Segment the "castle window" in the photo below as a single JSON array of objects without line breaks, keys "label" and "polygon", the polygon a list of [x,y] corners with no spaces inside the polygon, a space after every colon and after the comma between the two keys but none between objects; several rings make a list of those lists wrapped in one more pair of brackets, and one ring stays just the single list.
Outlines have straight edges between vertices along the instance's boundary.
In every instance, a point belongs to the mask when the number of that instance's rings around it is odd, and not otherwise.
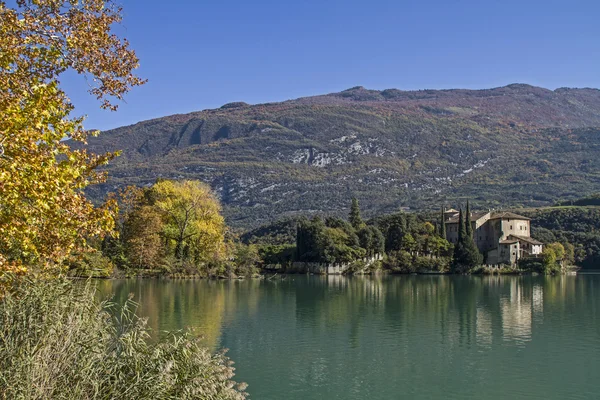
[{"label": "castle window", "polygon": [[512,230],[513,229],[513,225],[510,225],[510,228],[508,229]]}]

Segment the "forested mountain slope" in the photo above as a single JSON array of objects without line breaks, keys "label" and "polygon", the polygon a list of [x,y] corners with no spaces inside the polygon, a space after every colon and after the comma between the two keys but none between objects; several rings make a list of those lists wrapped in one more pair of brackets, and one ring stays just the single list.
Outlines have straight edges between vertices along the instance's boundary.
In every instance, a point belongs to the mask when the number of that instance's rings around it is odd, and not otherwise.
[{"label": "forested mountain slope", "polygon": [[402,207],[427,209],[439,207],[441,203],[454,204],[469,197],[477,208],[547,205],[558,199],[578,198],[600,189],[600,91],[595,89],[558,89],[553,91],[528,85],[516,84],[488,90],[468,90],[378,91],[357,87],[338,93],[267,104],[230,103],[218,109],[165,117],[108,131],[90,141],[89,147],[94,153],[123,149],[123,154],[109,166],[110,180],[90,193],[97,197],[124,184],[149,185],[159,178],[201,179],[211,184],[223,201],[228,222],[234,226],[251,227],[284,216],[315,213],[346,214],[350,196],[357,196],[366,215],[396,211]]}]

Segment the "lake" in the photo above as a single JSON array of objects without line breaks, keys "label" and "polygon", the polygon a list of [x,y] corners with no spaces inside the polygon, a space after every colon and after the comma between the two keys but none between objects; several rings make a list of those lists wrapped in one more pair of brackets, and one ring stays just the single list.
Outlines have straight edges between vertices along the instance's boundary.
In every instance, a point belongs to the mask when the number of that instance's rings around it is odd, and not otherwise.
[{"label": "lake", "polygon": [[381,277],[299,276],[276,277],[271,280],[220,281],[122,280],[98,282],[102,296],[114,295],[121,302],[131,293],[140,304],[139,314],[148,318],[149,326],[158,331],[194,328],[203,334],[205,344],[213,349],[229,348],[228,354],[235,362],[236,380],[249,383],[248,391],[253,399],[551,399],[600,399],[600,274],[582,274],[575,276],[501,276],[387,276]]}]

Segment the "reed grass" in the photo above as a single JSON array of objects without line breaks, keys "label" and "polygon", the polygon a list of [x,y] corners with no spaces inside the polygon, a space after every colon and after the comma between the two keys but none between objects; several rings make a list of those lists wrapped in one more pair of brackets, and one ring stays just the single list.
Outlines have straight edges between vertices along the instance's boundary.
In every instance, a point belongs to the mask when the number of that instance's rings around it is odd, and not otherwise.
[{"label": "reed grass", "polygon": [[110,301],[97,301],[92,283],[74,283],[65,279],[47,280],[21,278],[11,282],[11,288],[0,302],[0,399],[156,399],[246,399],[245,385],[233,382],[234,368],[223,352],[214,354],[200,345],[197,339],[189,333],[174,333],[159,341],[150,340],[150,332],[144,320],[135,315],[136,304],[130,300],[122,307]]}]

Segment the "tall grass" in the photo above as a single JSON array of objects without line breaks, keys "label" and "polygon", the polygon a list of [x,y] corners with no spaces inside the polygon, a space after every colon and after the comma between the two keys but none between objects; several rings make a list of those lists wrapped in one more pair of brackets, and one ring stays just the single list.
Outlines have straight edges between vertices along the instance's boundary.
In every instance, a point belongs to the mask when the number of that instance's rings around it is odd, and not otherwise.
[{"label": "tall grass", "polygon": [[246,399],[245,386],[231,381],[234,374],[230,361],[223,353],[213,354],[189,334],[172,334],[167,339],[156,342],[149,340],[149,331],[144,321],[135,315],[135,304],[130,301],[122,308],[111,302],[100,302],[95,299],[93,287],[89,284],[75,284],[63,279],[49,281],[21,279],[12,283],[11,289],[0,301],[0,398],[5,399],[218,399]]}]

